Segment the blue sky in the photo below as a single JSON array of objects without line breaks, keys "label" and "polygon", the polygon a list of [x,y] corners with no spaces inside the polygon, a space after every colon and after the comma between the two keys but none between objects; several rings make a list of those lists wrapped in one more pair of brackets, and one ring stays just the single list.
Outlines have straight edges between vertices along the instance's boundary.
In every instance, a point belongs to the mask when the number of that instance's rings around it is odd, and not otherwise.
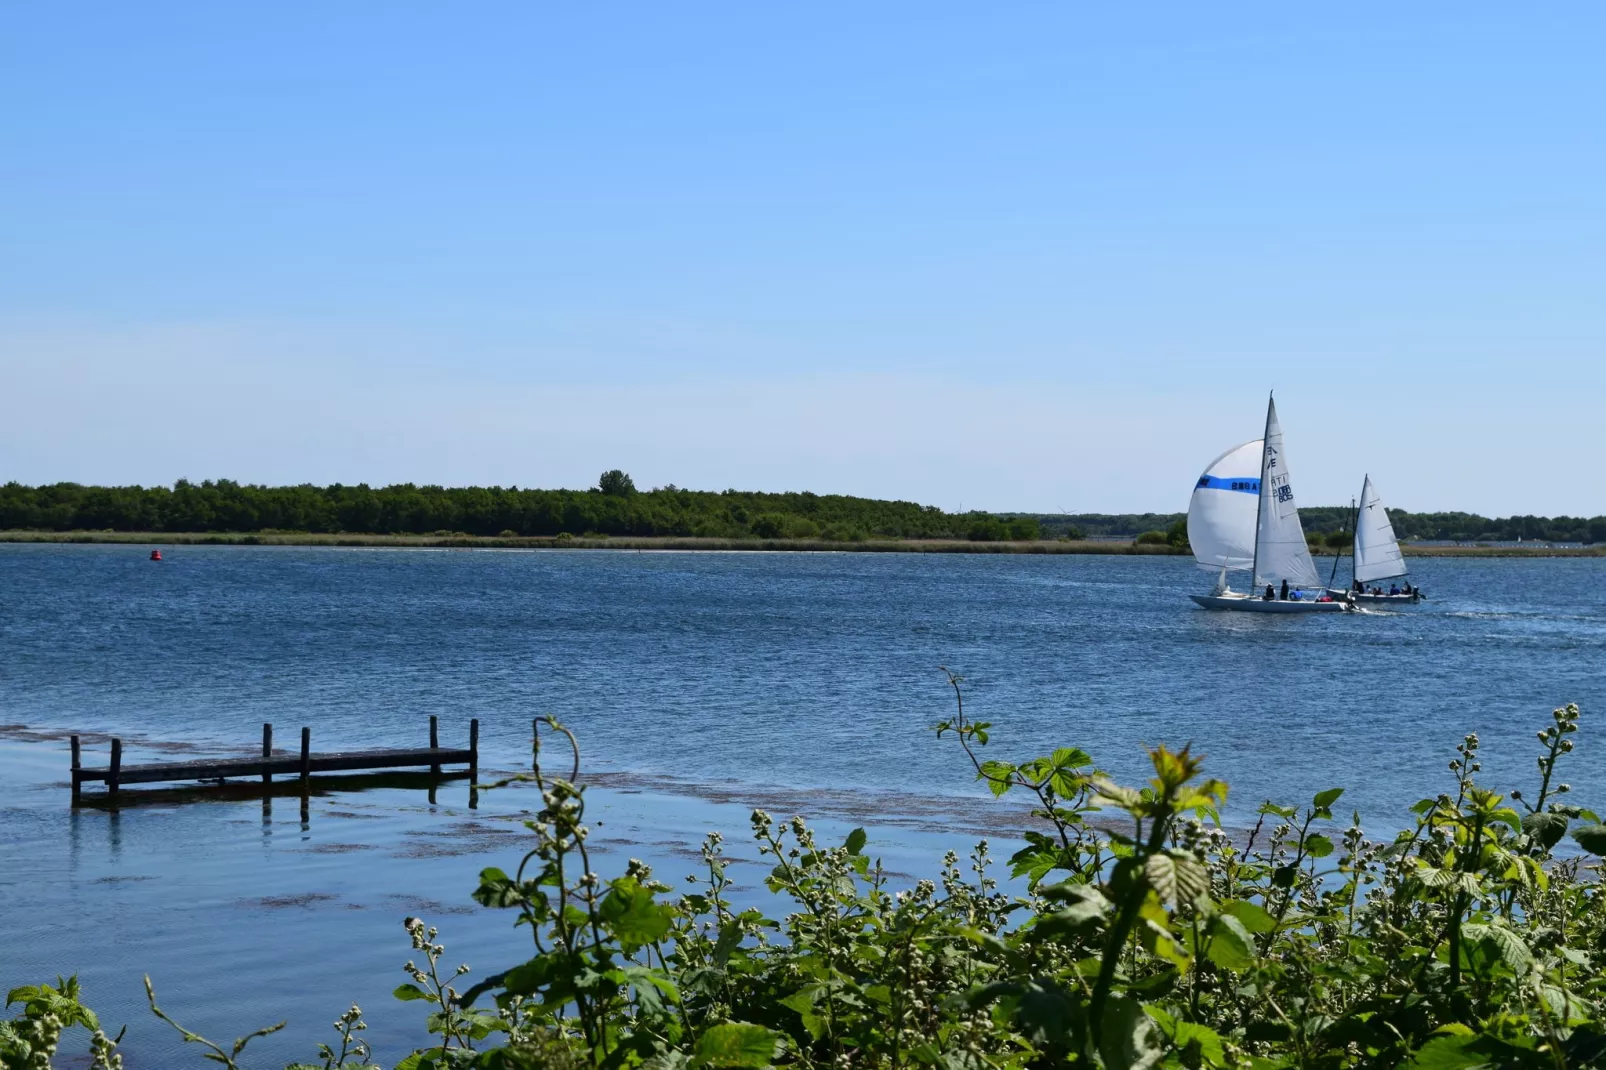
[{"label": "blue sky", "polygon": [[158,483],[220,476],[260,482],[397,481],[585,486],[616,465],[646,485],[842,491],[968,508],[1089,511],[1178,510],[1207,460],[1259,432],[1266,391],[1275,386],[1301,501],[1348,502],[1369,470],[1391,506],[1548,514],[1606,513],[1606,65],[1606,9],[1595,5],[1362,5],[1328,12],[1273,5],[708,4],[156,4],[11,6],[0,19],[0,480]]}]

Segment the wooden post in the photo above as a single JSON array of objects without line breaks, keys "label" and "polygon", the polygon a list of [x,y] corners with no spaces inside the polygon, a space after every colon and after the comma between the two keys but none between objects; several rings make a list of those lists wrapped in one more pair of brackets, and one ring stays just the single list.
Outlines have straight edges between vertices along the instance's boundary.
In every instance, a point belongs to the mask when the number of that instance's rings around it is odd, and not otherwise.
[{"label": "wooden post", "polygon": [[111,756],[107,782],[109,798],[114,800],[117,795],[122,753],[122,744],[120,738],[112,738],[111,743]]},{"label": "wooden post", "polygon": [[[272,757],[272,745],[273,731],[271,723],[264,723],[262,735],[262,756],[265,762]],[[271,785],[272,775],[265,765],[262,774],[262,782],[264,786]]]},{"label": "wooden post", "polygon": [[475,718],[470,721],[469,748],[470,753],[469,768],[469,775],[472,786],[478,779],[478,754],[479,720]]},{"label": "wooden post", "polygon": [[73,804],[77,805],[80,801],[81,789],[81,781],[79,773],[81,766],[81,744],[80,737],[75,734],[70,737],[71,747],[71,795]]},{"label": "wooden post", "polygon": [[301,733],[300,764],[300,778],[304,785],[310,777],[310,727],[303,727]]},{"label": "wooden post", "polygon": [[[438,728],[438,715],[430,715],[429,720],[429,746],[432,751],[439,749]],[[439,776],[441,772],[441,765],[437,762],[433,762],[430,767],[432,775]]]}]

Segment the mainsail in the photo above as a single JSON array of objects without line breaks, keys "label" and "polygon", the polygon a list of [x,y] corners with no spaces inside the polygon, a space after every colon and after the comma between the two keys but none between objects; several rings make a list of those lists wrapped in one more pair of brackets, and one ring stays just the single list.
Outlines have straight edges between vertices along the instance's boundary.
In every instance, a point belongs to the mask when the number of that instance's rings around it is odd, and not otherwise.
[{"label": "mainsail", "polygon": [[1208,571],[1250,569],[1253,563],[1257,505],[1261,481],[1259,473],[1262,455],[1262,440],[1256,440],[1226,451],[1210,463],[1197,482],[1192,494],[1187,516],[1188,539],[1199,567]]},{"label": "mainsail", "polygon": [[1254,584],[1287,582],[1294,587],[1317,587],[1321,582],[1312,561],[1297,511],[1286,452],[1273,400],[1269,399],[1263,449],[1259,494],[1258,523],[1254,557]]},{"label": "mainsail", "polygon": [[1400,547],[1385,509],[1368,474],[1364,481],[1356,525],[1354,543],[1354,579],[1363,583],[1401,576],[1407,573]]}]

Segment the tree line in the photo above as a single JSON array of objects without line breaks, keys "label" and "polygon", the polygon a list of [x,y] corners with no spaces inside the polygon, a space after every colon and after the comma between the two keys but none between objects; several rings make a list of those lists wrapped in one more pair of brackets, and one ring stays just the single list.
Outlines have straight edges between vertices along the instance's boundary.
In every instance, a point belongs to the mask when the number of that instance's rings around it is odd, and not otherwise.
[{"label": "tree line", "polygon": [[[1463,542],[1499,542],[1528,541],[1606,543],[1606,516],[1582,517],[1544,517],[1527,515],[1493,518],[1465,512],[1416,513],[1390,508],[1388,513],[1397,535],[1403,539],[1440,540]],[[1072,532],[1084,533],[1089,537],[1136,537],[1148,532],[1164,532],[1186,519],[1186,513],[1092,514],[1030,514],[1049,538]],[[1350,506],[1300,507],[1300,515],[1305,532],[1323,536],[1351,531],[1352,513]]]},{"label": "tree line", "polygon": [[[628,474],[612,469],[589,491],[399,484],[382,487],[337,484],[271,487],[226,480],[178,481],[171,487],[101,487],[70,483],[28,486],[13,482],[0,486],[0,530],[401,534],[462,533],[481,536],[550,537],[560,535],[662,536],[730,538],[800,538],[853,541],[869,538],[919,538],[988,541],[1052,538],[1136,538],[1147,533],[1183,533],[1185,513],[1071,514],[952,513],[917,503],[805,492],[693,491],[670,486],[638,492]],[[1536,541],[1606,543],[1606,518],[1516,516],[1496,519],[1465,512],[1415,513],[1391,508],[1390,517],[1400,538],[1470,542]],[[1350,531],[1349,506],[1301,508],[1306,533],[1323,536]]]},{"label": "tree line", "polygon": [[293,532],[371,534],[456,534],[533,537],[572,535],[792,538],[856,541],[868,538],[1023,540],[1041,537],[1038,522],[1026,517],[1003,518],[982,512],[956,514],[916,503],[804,492],[693,491],[671,486],[639,492],[627,474],[613,469],[588,490],[398,485],[263,486],[226,480],[178,481],[171,487],[99,487],[70,483],[31,487],[14,482],[0,486],[0,530],[199,532]]}]

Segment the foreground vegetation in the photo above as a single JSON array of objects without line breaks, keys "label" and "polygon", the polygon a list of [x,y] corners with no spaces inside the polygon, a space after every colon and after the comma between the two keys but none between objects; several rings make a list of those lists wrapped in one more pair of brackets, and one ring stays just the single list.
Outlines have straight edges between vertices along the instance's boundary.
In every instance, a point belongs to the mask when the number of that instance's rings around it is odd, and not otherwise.
[{"label": "foreground vegetation", "polygon": [[[1391,838],[1370,839],[1357,816],[1337,817],[1342,788],[1323,788],[1301,805],[1263,804],[1253,830],[1229,834],[1216,819],[1228,792],[1189,750],[1152,749],[1153,778],[1139,787],[1114,784],[1076,747],[1016,764],[984,757],[989,725],[965,714],[960,679],[952,677],[958,709],[936,732],[964,749],[993,794],[1026,793],[1038,822],[1000,870],[984,841],[963,861],[950,853],[934,878],[899,886],[871,856],[863,829],[836,845],[821,844],[805,821],[752,813],[753,844],[771,868],[763,883],[784,905],[775,915],[735,905],[721,836],[703,841],[701,869],[678,894],[637,860],[610,878],[593,869],[578,743],[550,718],[536,722],[534,773],[517,778],[540,794],[528,852],[511,870],[485,869],[473,899],[514,915],[522,963],[471,984],[468,966],[450,969],[436,928],[407,918],[413,957],[396,998],[420,1003],[431,1043],[396,1064],[396,1070],[455,1067],[875,1067],[1338,1068],[1554,1068],[1606,1063],[1606,904],[1598,877],[1606,830],[1559,779],[1579,722],[1577,706],[1558,708],[1540,733],[1535,785],[1503,795],[1481,785],[1478,737],[1464,737],[1443,786],[1414,805],[1408,827]],[[121,1058],[71,980],[11,991],[19,1015],[0,1027],[0,1068],[48,1067],[63,1028],[90,1029],[93,1066],[119,1067]],[[338,1040],[295,1070],[372,1067],[356,1006],[335,1022]],[[221,1046],[182,1029],[148,991],[152,1010],[215,1063],[240,1067],[254,1034]],[[561,743],[559,776],[543,760],[543,738]]]}]

